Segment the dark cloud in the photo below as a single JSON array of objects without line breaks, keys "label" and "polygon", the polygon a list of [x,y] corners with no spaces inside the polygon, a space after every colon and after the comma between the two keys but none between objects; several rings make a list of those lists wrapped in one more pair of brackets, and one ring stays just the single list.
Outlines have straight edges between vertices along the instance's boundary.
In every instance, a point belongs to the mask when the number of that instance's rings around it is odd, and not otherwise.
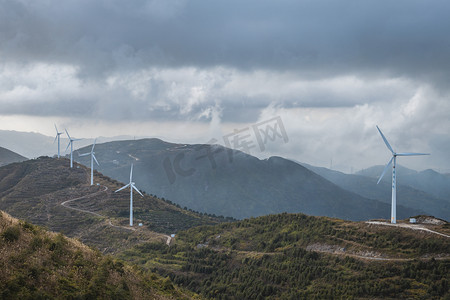
[{"label": "dark cloud", "polygon": [[[285,156],[310,155],[306,158],[312,164],[320,157],[322,165],[327,165],[331,157],[343,164],[366,165],[384,149],[374,125],[379,124],[400,149],[432,152],[434,165],[444,164],[448,148],[449,116],[450,112],[448,83],[450,79],[450,1],[388,0],[359,1],[353,0],[282,0],[278,1],[256,0],[243,1],[173,0],[98,1],[94,0],[40,1],[0,0],[0,117],[29,116],[62,118],[70,125],[93,122],[104,123],[113,135],[128,120],[143,124],[149,121],[211,124],[211,131],[220,132],[221,127],[243,126],[278,115],[282,115],[291,140],[284,146]],[[183,140],[186,134],[169,131],[173,136]]]},{"label": "dark cloud", "polygon": [[5,59],[18,61],[31,60],[74,64],[80,66],[80,74],[87,76],[102,75],[112,70],[150,66],[169,67],[189,66],[206,67],[221,65],[241,69],[255,69],[294,70],[309,77],[327,77],[333,74],[388,74],[392,76],[416,77],[442,83],[449,78],[450,62],[450,19],[447,14],[450,9],[449,1],[436,1],[430,2],[406,0],[400,1],[259,1],[162,1],[65,1],[25,2],[2,0],[0,11],[0,52]]}]

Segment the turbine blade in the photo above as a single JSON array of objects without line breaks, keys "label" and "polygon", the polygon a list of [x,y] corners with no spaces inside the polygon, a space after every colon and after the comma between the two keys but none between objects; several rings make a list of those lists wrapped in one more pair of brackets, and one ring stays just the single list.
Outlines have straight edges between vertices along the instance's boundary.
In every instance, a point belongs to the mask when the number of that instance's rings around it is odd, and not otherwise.
[{"label": "turbine blade", "polygon": [[96,143],[96,139],[95,139],[93,144],[91,152],[95,151],[94,150],[95,145]]},{"label": "turbine blade", "polygon": [[56,139],[57,141],[58,135],[58,133],[55,137],[53,144],[54,142],[55,144]]},{"label": "turbine blade", "polygon": [[79,157],[90,155],[90,153],[85,153],[83,154],[79,154]]},{"label": "turbine blade", "polygon": [[66,128],[65,131],[70,141],[71,140],[72,140]]},{"label": "turbine blade", "polygon": [[130,183],[117,190],[114,192],[118,192],[130,186]]},{"label": "turbine blade", "polygon": [[65,151],[67,151],[69,147],[70,146],[72,141],[70,139],[69,142],[67,146]]},{"label": "turbine blade", "polygon": [[145,196],[136,188],[134,184],[131,185],[133,189],[139,193],[143,198]]},{"label": "turbine blade", "polygon": [[387,140],[381,131],[378,126],[376,126],[384,141],[386,145],[393,155],[395,153],[391,146],[388,142]]},{"label": "turbine blade", "polygon": [[57,134],[58,134],[58,130],[56,124],[54,124]]},{"label": "turbine blade", "polygon": [[430,153],[396,153],[397,156],[413,156],[426,155],[430,155]]},{"label": "turbine blade", "polygon": [[389,168],[394,158],[394,156],[393,156],[385,167],[377,183],[378,185],[379,183],[385,174],[386,172]]},{"label": "turbine blade", "polygon": [[132,178],[133,168],[133,164],[131,164],[130,178],[130,184],[132,182]]},{"label": "turbine blade", "polygon": [[98,166],[99,164],[94,154],[92,154],[94,160],[97,164]]}]

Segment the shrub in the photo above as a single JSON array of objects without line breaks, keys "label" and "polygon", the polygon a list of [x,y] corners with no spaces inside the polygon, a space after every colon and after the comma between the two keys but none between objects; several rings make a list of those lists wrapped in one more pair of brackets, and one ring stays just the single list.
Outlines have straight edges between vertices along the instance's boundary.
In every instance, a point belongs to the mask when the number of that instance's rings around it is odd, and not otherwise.
[{"label": "shrub", "polygon": [[18,240],[20,236],[20,228],[17,226],[12,226],[14,227],[9,227],[2,233],[2,237],[8,242],[13,242]]}]

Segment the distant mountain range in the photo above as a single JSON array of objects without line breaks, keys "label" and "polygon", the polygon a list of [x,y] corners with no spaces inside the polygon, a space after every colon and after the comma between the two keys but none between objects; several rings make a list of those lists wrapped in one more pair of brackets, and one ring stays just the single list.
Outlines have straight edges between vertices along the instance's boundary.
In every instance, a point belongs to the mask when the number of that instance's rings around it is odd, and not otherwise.
[{"label": "distant mountain range", "polygon": [[[130,138],[126,136],[98,139],[97,156],[102,160],[99,169],[114,178],[126,182],[130,163],[134,161],[141,175],[137,180],[143,189],[192,209],[222,215],[228,215],[240,218],[284,211],[301,212],[323,215],[331,206],[324,210],[313,205],[318,205],[315,201],[297,200],[304,196],[309,197],[307,191],[309,187],[295,183],[293,188],[289,182],[300,180],[302,176],[290,178],[288,170],[273,169],[275,160],[283,158],[274,158],[263,160],[221,147],[208,145],[189,145],[160,142],[156,143],[141,142],[152,139],[120,141],[109,144],[112,149],[118,147],[103,158],[100,149],[105,141]],[[428,170],[418,172],[398,166],[398,204],[412,209],[405,211],[405,216],[414,213],[425,213],[450,220],[449,206],[450,198],[450,175]],[[390,177],[388,173],[379,185],[374,184],[384,166],[376,166],[351,175],[338,172],[332,175],[334,171],[327,175],[311,165],[309,169],[348,192],[354,193],[366,200],[376,200],[390,205]],[[46,155],[51,156],[55,155],[57,148],[54,138],[40,134],[11,131],[0,131],[0,145],[15,152],[19,153],[16,160],[0,160],[0,164]],[[353,213],[344,204],[344,212],[327,212],[325,215],[353,219]],[[84,139],[75,143],[75,148],[86,147],[79,152],[86,152],[92,143],[93,139]],[[61,154],[66,154],[67,138],[61,138]],[[88,157],[80,161],[89,166]],[[296,175],[305,172],[296,167]],[[260,175],[261,169],[272,175]],[[328,196],[323,199],[324,203],[331,200]],[[270,198],[277,198],[280,202],[272,202]],[[320,191],[309,198],[319,197]],[[359,199],[347,194],[348,199]],[[282,181],[283,176],[288,176],[289,180]],[[232,186],[230,190],[224,188],[228,184]],[[384,213],[378,216],[390,217]],[[230,152],[232,158],[237,157],[230,162]],[[327,191],[333,195],[332,188]],[[363,178],[355,176],[364,174]],[[399,214],[404,210],[398,209]],[[227,204],[232,203],[233,207]]]},{"label": "distant mountain range", "polygon": [[[32,132],[22,132],[16,131],[0,130],[0,145],[12,151],[29,158],[36,158],[40,156],[49,156],[51,157],[57,153],[57,143],[54,141],[55,137],[43,135],[43,134]],[[98,140],[104,142],[109,141],[129,139],[133,139],[133,136],[118,136],[114,137],[99,137]],[[68,142],[65,132],[61,137],[61,154],[64,155],[67,153],[66,149]],[[77,148],[92,144],[95,139],[83,139],[73,144]],[[64,131],[64,128],[57,128],[61,131]],[[70,129],[68,134],[71,134]],[[75,135],[75,137],[79,137]]]},{"label": "distant mountain range", "polygon": [[[104,174],[123,182],[127,182],[131,163],[134,163],[134,180],[139,187],[149,193],[154,194],[195,210],[212,214],[244,218],[283,212],[300,212],[312,215],[335,217],[350,220],[365,220],[375,218],[390,218],[390,204],[367,198],[342,188],[300,165],[284,158],[274,157],[262,160],[239,151],[228,149],[218,145],[193,145],[168,143],[158,139],[143,139],[141,140],[109,142],[96,145],[95,152],[100,165],[95,167]],[[399,219],[422,213],[420,209],[403,207],[399,206]],[[90,162],[89,157],[75,157],[79,162],[88,166]],[[79,153],[89,152],[90,148],[86,147],[78,150]]]},{"label": "distant mountain range", "polygon": [[[444,184],[434,184],[436,191],[432,194],[420,189],[422,185],[415,185],[411,186],[407,184],[409,178],[413,177],[418,181],[426,181],[425,175],[431,173],[438,174],[440,179],[444,182],[445,176],[431,170],[422,172],[418,172],[399,166],[398,165],[397,190],[397,204],[409,207],[413,207],[440,218],[450,220],[450,198],[446,198],[442,199],[434,195],[444,194],[448,186]],[[367,198],[374,199],[390,204],[391,202],[391,178],[390,174],[386,174],[382,181],[377,185],[378,178],[383,170],[384,166],[379,166],[364,170],[356,174],[345,174],[341,172],[321,167],[317,167],[302,163],[304,166],[328,180],[345,189]],[[447,178],[448,184],[450,184],[450,178]]]},{"label": "distant mountain range", "polygon": [[2,147],[0,147],[0,167],[11,163],[25,161],[23,160],[27,160],[27,158],[14,152]]},{"label": "distant mountain range", "polygon": [[[445,199],[450,201],[450,176],[436,172],[436,171],[429,169],[419,172],[398,165],[397,170],[397,182],[401,185],[407,185],[415,189],[420,190],[439,198]],[[378,179],[384,168],[384,166],[374,166],[360,171],[355,174]],[[391,178],[390,174],[386,174],[381,181],[391,182]]]}]

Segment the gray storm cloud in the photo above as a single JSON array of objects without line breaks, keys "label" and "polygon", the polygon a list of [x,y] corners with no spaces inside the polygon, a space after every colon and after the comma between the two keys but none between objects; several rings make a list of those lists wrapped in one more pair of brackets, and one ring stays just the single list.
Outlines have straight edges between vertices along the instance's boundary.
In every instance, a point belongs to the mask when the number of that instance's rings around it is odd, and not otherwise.
[{"label": "gray storm cloud", "polygon": [[145,67],[187,67],[192,66],[206,68],[220,65],[244,70],[255,69],[291,70],[309,77],[328,77],[334,74],[359,74],[367,76],[386,74],[397,77],[404,76],[439,82],[449,78],[450,44],[448,11],[450,4],[446,1],[364,1],[239,1],[95,1],[54,1],[38,2],[2,0],[0,11],[0,50],[3,60],[25,62],[39,61],[44,62],[78,65],[80,76],[102,76],[114,70]]},{"label": "gray storm cloud", "polygon": [[[258,0],[240,1],[176,0],[96,1],[88,0],[46,1],[0,0],[0,117],[20,115],[72,119],[68,124],[76,124],[78,119],[102,122],[149,121],[210,123],[210,131],[219,134],[221,127],[237,128],[278,115],[282,116],[292,141],[281,150],[275,147],[272,152],[291,157],[311,155],[311,162],[320,155],[323,165],[333,156],[334,160],[363,165],[380,150],[375,124],[380,125],[398,146],[413,151],[429,151],[436,154],[430,158],[436,166],[447,160],[449,148],[450,112],[448,83],[450,79],[450,1],[389,0],[365,1],[346,0],[338,1],[272,1]],[[366,152],[355,156],[356,148]]]}]

